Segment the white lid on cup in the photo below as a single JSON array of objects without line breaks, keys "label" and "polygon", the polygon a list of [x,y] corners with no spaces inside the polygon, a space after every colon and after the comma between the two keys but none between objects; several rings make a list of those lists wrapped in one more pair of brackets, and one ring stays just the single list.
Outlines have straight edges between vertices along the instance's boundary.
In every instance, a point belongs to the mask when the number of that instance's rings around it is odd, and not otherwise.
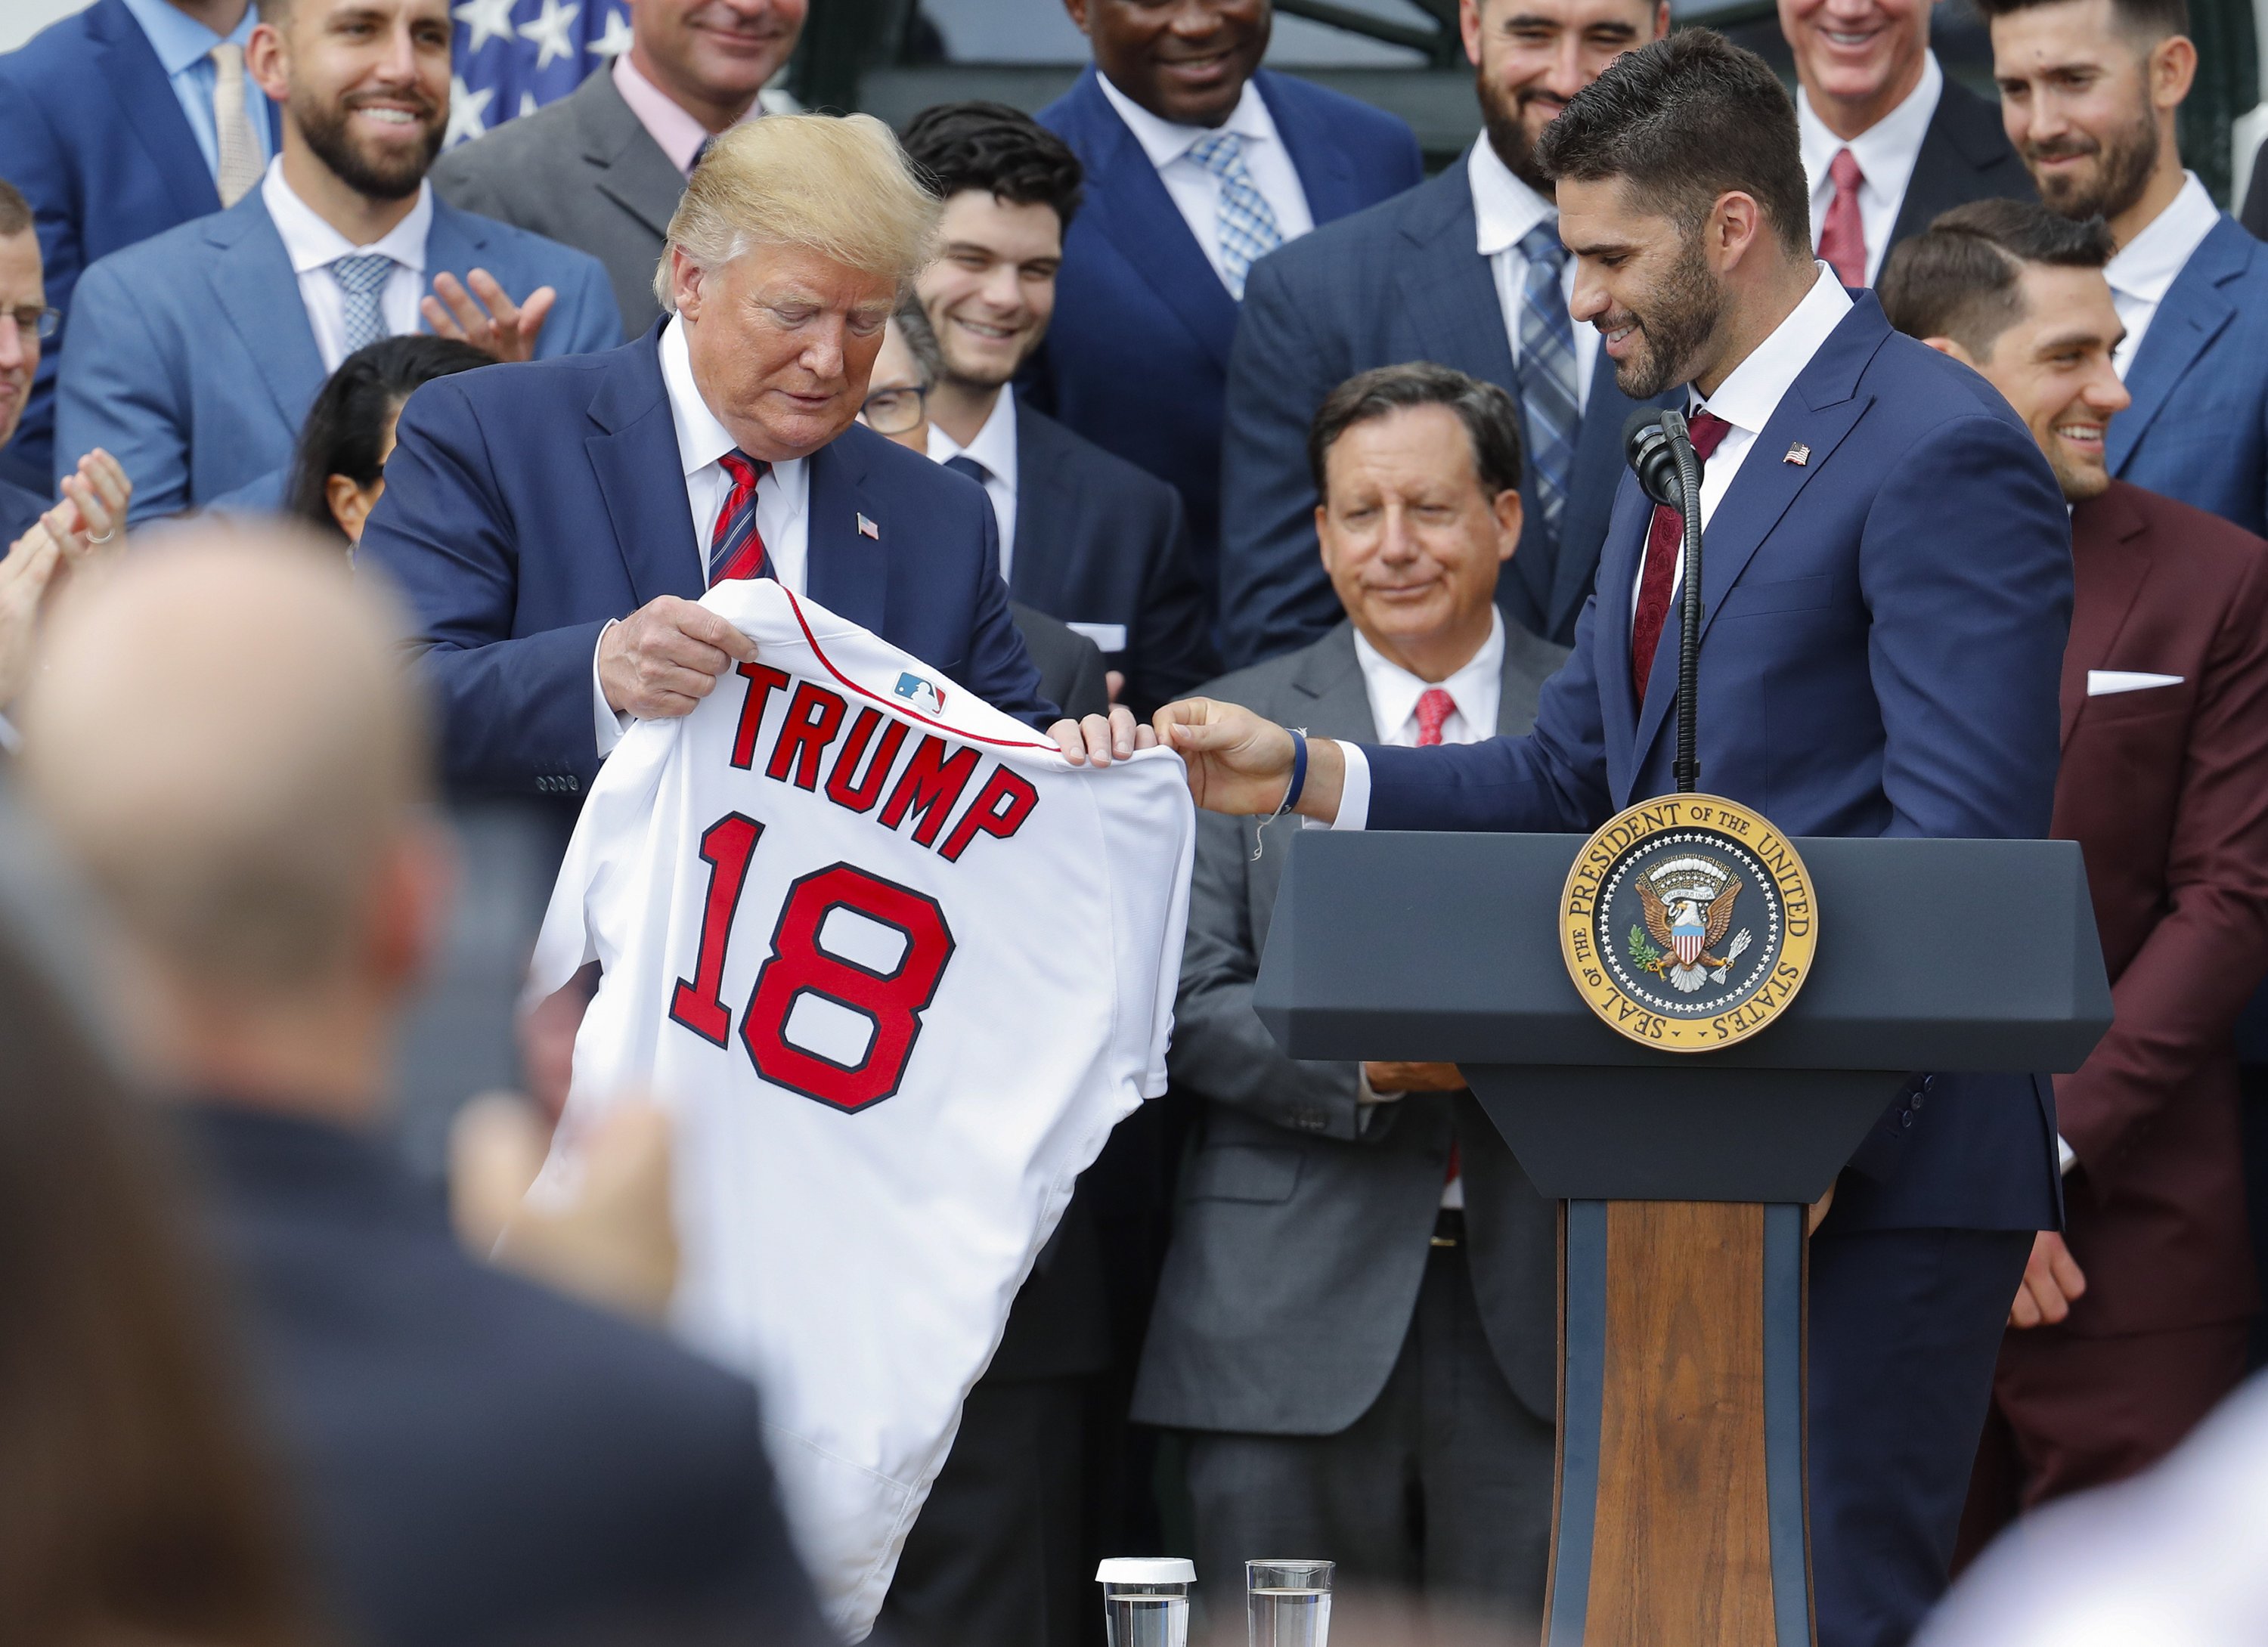
[{"label": "white lid on cup", "polygon": [[1143,1558],[1123,1557],[1104,1559],[1099,1566],[1095,1581],[1107,1584],[1145,1585],[1194,1584],[1195,1577],[1194,1563],[1189,1558]]}]

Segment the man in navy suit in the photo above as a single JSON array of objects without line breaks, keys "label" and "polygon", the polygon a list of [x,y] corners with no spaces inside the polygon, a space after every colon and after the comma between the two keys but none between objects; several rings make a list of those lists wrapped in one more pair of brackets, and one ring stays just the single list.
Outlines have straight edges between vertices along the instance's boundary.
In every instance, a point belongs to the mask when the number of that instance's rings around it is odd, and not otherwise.
[{"label": "man in navy suit", "polygon": [[1797,105],[1804,163],[1811,187],[1814,245],[1847,287],[1872,286],[1893,246],[1927,229],[1940,213],[1974,199],[2033,197],[2033,186],[1992,104],[1947,77],[1929,45],[1932,0],[1778,0],[1779,25],[1794,59],[1799,85]]},{"label": "man in navy suit", "polygon": [[[257,183],[259,169],[281,144],[279,113],[244,72],[244,52],[255,20],[250,0],[98,0],[0,59],[0,169],[33,201],[53,306],[67,313],[79,275],[99,257],[233,203]],[[41,492],[52,483],[54,398],[59,357],[52,350],[41,370],[14,450],[0,456],[0,470]]]},{"label": "man in navy suit", "polygon": [[855,423],[897,294],[929,259],[938,210],[887,129],[867,116],[790,115],[743,123],[713,143],[689,180],[656,286],[669,317],[637,342],[604,354],[460,374],[424,386],[403,408],[381,498],[357,551],[406,591],[442,718],[444,776],[454,791],[578,796],[633,718],[686,715],[736,663],[755,661],[747,638],[696,601],[716,580],[767,575],[887,639],[1005,710],[1037,720],[1053,716],[1009,613],[993,512],[981,487]]},{"label": "man in navy suit", "polygon": [[[26,717],[26,788],[104,900],[136,968],[135,1033],[210,1178],[212,1232],[246,1328],[246,1393],[292,1489],[312,1585],[341,1638],[379,1647],[640,1639],[815,1647],[830,1639],[787,1540],[749,1385],[652,1335],[487,1268],[458,1246],[443,1205],[409,1176],[384,1129],[390,1057],[401,1011],[445,931],[451,875],[423,805],[431,775],[413,689],[395,659],[400,614],[313,542],[191,528],[175,551],[138,557],[63,617]],[[158,814],[196,821],[155,842],[127,820]]]},{"label": "man in navy suit", "polygon": [[1316,408],[1338,383],[1365,370],[1423,358],[1504,386],[1520,409],[1526,464],[1522,539],[1498,579],[1498,602],[1509,619],[1535,636],[1566,643],[1590,591],[1609,507],[1622,473],[1621,427],[1632,408],[1591,329],[1573,327],[1565,311],[1573,270],[1558,240],[1551,186],[1535,168],[1534,148],[1547,123],[1616,55],[1668,31],[1664,0],[1480,0],[1460,13],[1485,129],[1460,164],[1416,188],[1285,247],[1253,269],[1231,354],[1224,453],[1219,629],[1230,665],[1240,667],[1303,646],[1338,625],[1342,607],[1315,554],[1307,430]]},{"label": "man in navy suit", "polygon": [[[1695,28],[1627,55],[1573,99],[1545,136],[1539,158],[1557,180],[1562,236],[1579,262],[1572,312],[1599,328],[1625,391],[1639,398],[1688,386],[1708,540],[1697,704],[1699,769],[1709,789],[1757,808],[1793,835],[2031,838],[2047,833],[2057,773],[2059,675],[2073,589],[2066,518],[2054,476],[2020,419],[1976,374],[1891,330],[1871,293],[1851,294],[1812,256],[1794,110],[1762,60]],[[1888,1647],[1904,1642],[1944,1585],[2004,1323],[2036,1232],[2059,1222],[2051,1092],[2043,1077],[1933,1074],[1911,1080],[1841,1175],[1809,1253],[1808,1505],[1821,1647]],[[1589,831],[1625,805],[1672,788],[1677,525],[1630,481],[1619,494],[1572,658],[1545,687],[1530,735],[1423,751],[1312,740],[1300,812],[1340,827]],[[1191,759],[1192,789],[1210,809],[1269,813],[1286,798],[1296,739],[1248,711],[1201,699],[1161,711],[1160,732]]]},{"label": "man in navy suit", "polygon": [[118,457],[136,485],[136,520],[216,503],[276,508],[302,419],[329,371],[363,344],[426,326],[513,360],[615,346],[620,323],[603,268],[589,256],[438,202],[424,178],[445,135],[451,88],[451,20],[445,0],[265,0],[266,18],[250,33],[247,72],[285,108],[282,149],[258,185],[226,211],[168,231],[98,261],[78,281],[57,397],[56,445],[61,455],[104,446]]},{"label": "man in navy suit", "polygon": [[1080,203],[1080,164],[1061,140],[1020,112],[991,102],[943,104],[918,114],[903,134],[908,154],[928,173],[943,200],[941,256],[920,276],[915,290],[941,367],[927,400],[929,455],[983,484],[999,519],[1004,571],[1014,599],[1071,624],[1100,645],[1125,700],[1138,717],[1192,689],[1215,671],[1208,629],[1209,592],[1197,580],[1181,499],[1171,487],[1070,430],[1018,395],[1011,380],[1046,338],[1056,301],[1065,233]]},{"label": "man in navy suit", "polygon": [[2176,120],[2198,68],[2184,0],[1980,0],[1988,17],[2007,132],[2034,176],[2044,204],[2066,217],[2105,217],[2118,250],[2104,270],[2125,335],[2113,358],[2133,402],[2110,426],[2107,457],[2114,477],[2217,514],[2256,535],[2268,535],[2268,250],[2214,204],[2200,180],[2182,166]]},{"label": "man in navy suit", "polygon": [[1223,406],[1231,340],[1249,267],[1279,244],[1413,186],[1423,174],[1416,140],[1402,121],[1344,97],[1258,67],[1270,32],[1270,0],[1064,0],[1073,20],[1089,36],[1094,61],[1070,92],[1037,115],[1077,153],[1086,173],[1085,206],[1066,236],[1050,341],[1033,366],[1035,396],[1071,430],[1179,488],[1186,508],[1201,577],[1211,583],[1219,535]]}]

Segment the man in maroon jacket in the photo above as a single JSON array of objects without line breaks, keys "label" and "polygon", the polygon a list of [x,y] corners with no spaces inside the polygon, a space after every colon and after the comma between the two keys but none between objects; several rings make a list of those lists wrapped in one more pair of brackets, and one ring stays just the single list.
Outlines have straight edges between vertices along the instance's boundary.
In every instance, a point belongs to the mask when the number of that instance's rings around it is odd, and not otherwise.
[{"label": "man in maroon jacket", "polygon": [[[1893,253],[1880,293],[1894,326],[1976,367],[2028,422],[2058,475],[2071,509],[2077,593],[2061,686],[2063,752],[2052,831],[2082,844],[2115,1005],[2114,1026],[2080,1070],[2057,1081],[2067,1229],[2041,1232],[2012,1312],[1962,1543],[1970,1553],[2021,1508],[2135,1472],[2162,1455],[2243,1376],[2248,1320],[2259,1303],[2247,1241],[2233,1023],[2268,967],[2268,543],[2198,510],[2109,477],[2104,431],[2130,400],[2110,362],[2122,329],[2102,268],[2113,248],[2102,220],[2070,223],[2029,203],[1990,200],[1956,208]],[[2021,934],[2010,934],[2009,964],[2022,965]]]}]

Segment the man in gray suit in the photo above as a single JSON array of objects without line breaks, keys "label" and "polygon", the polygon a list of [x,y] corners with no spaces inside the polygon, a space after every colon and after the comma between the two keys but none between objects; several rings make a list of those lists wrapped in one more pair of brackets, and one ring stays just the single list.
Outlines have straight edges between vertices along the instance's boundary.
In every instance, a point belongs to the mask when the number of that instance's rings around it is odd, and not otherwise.
[{"label": "man in gray suit", "polygon": [[661,315],[652,287],[667,226],[694,164],[709,138],[763,112],[761,90],[793,54],[809,0],[636,0],[628,48],[569,96],[443,154],[431,171],[432,185],[449,204],[506,222],[588,253],[604,264],[621,309],[624,336],[635,339]]},{"label": "man in gray suit", "polygon": [[[1554,1461],[1556,1212],[1528,1180],[1452,1066],[1293,1062],[1276,1048],[1250,1004],[1292,827],[1203,812],[1170,1069],[1175,1084],[1206,1099],[1135,1393],[1135,1419],[1185,1431],[1199,1571],[1216,1596],[1232,1593],[1245,1559],[1275,1555],[1336,1560],[1343,1583],[1385,1585],[1540,1612],[1546,1570]],[[1366,371],[1330,393],[1307,437],[1322,562],[1348,619],[1304,649],[1230,675],[1206,691],[1313,733],[1425,746],[1525,731],[1564,650],[1504,621],[1492,596],[1522,528],[1518,413],[1506,390],[1443,366],[1420,363]]]}]

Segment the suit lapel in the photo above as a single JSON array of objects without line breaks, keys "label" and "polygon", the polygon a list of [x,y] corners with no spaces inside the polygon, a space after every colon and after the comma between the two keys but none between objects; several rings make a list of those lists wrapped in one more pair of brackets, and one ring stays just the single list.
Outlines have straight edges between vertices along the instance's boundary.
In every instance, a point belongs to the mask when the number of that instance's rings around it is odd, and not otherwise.
[{"label": "suit lapel", "polygon": [[1318,226],[1354,211],[1362,204],[1351,160],[1320,112],[1299,103],[1274,72],[1264,69],[1256,71],[1253,81],[1272,118],[1301,184],[1313,222]]},{"label": "suit lapel", "polygon": [[[1890,331],[1878,303],[1870,293],[1862,296],[1795,379],[1744,458],[1733,484],[1717,507],[1705,535],[1702,580],[1704,644],[1723,599],[1801,489],[1830,465],[1834,452],[1872,401],[1858,393],[1858,379]],[[1640,769],[1675,697],[1678,607],[1673,603],[1637,725],[1632,770]],[[1781,457],[1799,442],[1809,447],[1808,460],[1799,466]]]},{"label": "suit lapel", "polygon": [[100,77],[117,105],[116,120],[135,135],[157,175],[163,178],[184,220],[220,211],[221,201],[195,139],[157,55],[122,0],[102,0],[88,26],[99,40]]},{"label": "suit lapel", "polygon": [[585,444],[638,606],[666,594],[696,600],[705,592],[704,561],[695,535],[674,422],[658,357],[658,340],[663,323],[659,321],[637,344],[616,351],[588,408],[594,430]]},{"label": "suit lapel", "polygon": [[1344,621],[1304,655],[1291,683],[1294,700],[1307,702],[1303,724],[1310,735],[1376,742],[1381,735],[1374,722],[1354,643],[1351,621]]},{"label": "suit lapel", "polygon": [[1064,609],[1069,580],[1086,534],[1075,528],[1081,501],[1065,472],[1058,426],[1021,399],[1016,403],[1018,474],[1015,537],[1010,553],[1010,589],[1013,599],[1049,613]]},{"label": "suit lapel", "polygon": [[1410,199],[1399,232],[1412,251],[1400,261],[1395,280],[1397,301],[1425,347],[1426,358],[1454,365],[1469,373],[1516,391],[1515,368],[1491,267],[1477,252],[1476,219],[1465,169],[1461,163],[1422,186]]},{"label": "suit lapel", "polygon": [[[446,270],[462,277],[475,265],[488,265],[490,273],[510,285],[510,274],[494,268],[486,219],[452,208],[436,194],[433,198],[433,215],[427,236],[425,278],[429,288],[435,274]],[[525,297],[526,292],[515,292],[514,297]]]},{"label": "suit lapel", "polygon": [[205,221],[206,238],[218,253],[208,276],[216,301],[235,332],[285,423],[296,430],[327,376],[287,254],[256,187],[233,208]]},{"label": "suit lapel", "polygon": [[583,142],[583,157],[593,170],[596,189],[657,235],[666,235],[667,224],[683,194],[686,180],[621,98],[610,74],[593,73],[574,94],[577,125]]},{"label": "suit lapel", "polygon": [[1146,154],[1095,84],[1095,70],[1088,68],[1072,93],[1095,140],[1089,192],[1081,215],[1109,240],[1145,283],[1177,315],[1225,371],[1236,319],[1236,305],[1193,236]]},{"label": "suit lapel", "polygon": [[2088,673],[2105,662],[2150,569],[2145,520],[2115,482],[2108,493],[2075,507],[2071,519],[2076,594],[2059,688],[2061,744],[2066,746],[2088,700]]},{"label": "suit lapel", "polygon": [[1892,245],[1923,232],[1943,211],[1977,196],[1980,192],[1977,180],[2007,149],[1997,111],[1948,77],[1929,121],[1891,233]]},{"label": "suit lapel", "polygon": [[[807,459],[809,476],[806,588],[811,598],[832,612],[879,635],[884,631],[888,591],[887,545],[893,529],[917,530],[917,523],[894,518],[865,487],[866,467],[859,450],[862,441],[882,438],[855,425]],[[861,515],[874,523],[878,535],[870,538],[858,529]]]},{"label": "suit lapel", "polygon": [[[1622,393],[1616,382],[1613,362],[1602,349],[1596,359],[1591,386],[1579,429],[1570,489],[1546,614],[1553,635],[1565,632],[1595,585],[1600,559],[1586,548],[1570,554],[1567,545],[1601,545],[1621,491],[1620,475],[1626,464],[1622,435],[1624,423],[1638,404]],[[1674,396],[1665,396],[1647,404],[1674,403]]]},{"label": "suit lapel", "polygon": [[2256,246],[2248,232],[2224,214],[2176,276],[2159,305],[2127,373],[2125,385],[2132,397],[2132,406],[2111,420],[2107,458],[2113,475],[2121,474],[2154,418],[2169,401],[2176,386],[2235,317],[2235,305],[2220,287],[2243,272]]},{"label": "suit lapel", "polygon": [[1618,489],[1602,549],[1597,577],[1598,607],[1594,616],[1594,647],[1598,655],[1602,705],[1609,749],[1626,746],[1635,737],[1638,710],[1633,697],[1631,643],[1634,589],[1654,507],[1633,482]]}]

